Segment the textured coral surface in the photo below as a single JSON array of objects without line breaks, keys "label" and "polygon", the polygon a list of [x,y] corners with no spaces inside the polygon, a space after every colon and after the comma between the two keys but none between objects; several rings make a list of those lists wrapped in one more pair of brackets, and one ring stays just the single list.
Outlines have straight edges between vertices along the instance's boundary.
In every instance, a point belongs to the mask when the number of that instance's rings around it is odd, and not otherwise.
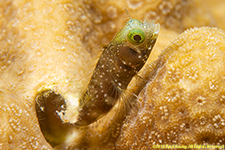
[{"label": "textured coral surface", "polygon": [[[112,0],[89,0],[78,1],[74,0],[45,0],[41,1],[23,0],[0,0],[0,102],[0,149],[53,149],[42,134],[35,111],[35,98],[41,91],[49,89],[61,94],[69,104],[67,108],[69,113],[72,109],[75,101],[81,97],[85,90],[95,63],[95,58],[101,46],[108,43],[129,18],[125,10],[127,9],[131,17],[141,20],[145,19],[154,20],[162,25],[158,40],[150,58],[148,64],[157,59],[157,55],[176,37],[186,29],[191,27],[208,26],[218,26],[223,28],[223,8],[220,1],[214,5],[209,2],[204,4],[196,0],[147,0],[143,1],[131,0],[116,1]],[[129,88],[131,92],[125,95],[120,104],[100,120],[92,125],[85,128],[78,129],[74,127],[66,136],[66,141],[54,148],[67,149],[83,148],[96,149],[108,148],[128,149],[136,146],[140,148],[144,143],[152,141],[167,143],[176,142],[180,144],[187,144],[192,142],[217,144],[224,142],[224,112],[223,108],[224,103],[223,86],[224,79],[223,74],[224,46],[224,32],[219,30],[204,28],[189,31],[178,38],[166,49],[157,61],[143,68],[140,74],[145,80],[135,79]],[[139,106],[133,101],[130,93],[138,94],[142,89],[146,80],[149,80],[138,99]],[[72,113],[67,117],[68,121],[73,120]],[[130,111],[130,115],[126,118],[125,114]],[[153,136],[143,136],[149,133]],[[193,36],[186,36],[192,33]],[[127,105],[125,110],[123,105]]]},{"label": "textured coral surface", "polygon": [[127,116],[126,120],[122,127],[122,131],[118,140],[116,143],[118,149],[151,149],[153,145],[168,144],[170,145],[177,144],[181,146],[195,144],[225,145],[225,116],[224,101],[225,95],[224,91],[225,87],[224,73],[225,43],[225,32],[221,30],[204,27],[197,29],[197,28],[184,32],[165,49],[157,61],[157,72],[150,82],[146,86],[142,91],[139,96],[136,109],[131,110],[131,114]]}]

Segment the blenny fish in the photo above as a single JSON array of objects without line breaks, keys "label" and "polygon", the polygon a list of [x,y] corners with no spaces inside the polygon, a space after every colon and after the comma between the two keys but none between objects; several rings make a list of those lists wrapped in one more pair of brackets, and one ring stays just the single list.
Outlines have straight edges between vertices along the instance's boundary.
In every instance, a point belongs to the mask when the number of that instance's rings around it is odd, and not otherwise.
[{"label": "blenny fish", "polygon": [[126,24],[123,29],[118,32],[109,45],[105,46],[99,60],[98,61],[92,76],[85,94],[81,100],[80,98],[79,105],[78,116],[75,125],[78,126],[85,126],[90,124],[96,121],[103,116],[109,112],[116,103],[122,94],[126,89],[128,85],[132,79],[140,70],[143,67],[147,60],[155,43],[158,36],[160,25],[153,22],[149,22],[145,20],[142,22],[138,20],[134,19],[130,19]]}]

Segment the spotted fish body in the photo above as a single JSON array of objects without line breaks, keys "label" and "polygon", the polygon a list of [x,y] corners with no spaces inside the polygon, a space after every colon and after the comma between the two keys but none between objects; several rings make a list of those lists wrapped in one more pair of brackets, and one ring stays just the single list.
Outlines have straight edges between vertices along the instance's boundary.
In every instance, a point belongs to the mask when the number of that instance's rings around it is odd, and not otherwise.
[{"label": "spotted fish body", "polygon": [[134,19],[130,19],[126,24],[122,30],[116,35],[108,46],[104,48],[103,54],[102,53],[94,71],[86,92],[83,97],[80,101],[79,112],[77,120],[75,125],[80,126],[84,126],[90,124],[94,122],[110,111],[111,109],[116,103],[120,96],[123,91],[125,91],[132,78],[136,75],[143,66],[147,60],[154,45],[158,36],[159,28],[159,24],[154,24],[154,22],[141,21]]}]

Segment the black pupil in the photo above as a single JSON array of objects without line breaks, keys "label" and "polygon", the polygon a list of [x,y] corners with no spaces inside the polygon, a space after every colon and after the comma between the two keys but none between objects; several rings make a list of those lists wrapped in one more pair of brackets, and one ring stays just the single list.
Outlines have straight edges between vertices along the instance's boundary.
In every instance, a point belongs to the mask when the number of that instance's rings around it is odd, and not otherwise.
[{"label": "black pupil", "polygon": [[140,42],[142,38],[141,37],[140,35],[134,35],[133,39],[137,42]]}]

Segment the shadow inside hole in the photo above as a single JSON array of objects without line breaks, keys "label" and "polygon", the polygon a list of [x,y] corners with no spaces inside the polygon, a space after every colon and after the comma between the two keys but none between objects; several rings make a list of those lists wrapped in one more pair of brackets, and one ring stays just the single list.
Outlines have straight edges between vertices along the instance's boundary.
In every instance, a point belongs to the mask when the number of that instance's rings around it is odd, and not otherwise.
[{"label": "shadow inside hole", "polygon": [[64,123],[61,119],[58,113],[60,113],[64,115],[64,111],[66,110],[66,105],[65,101],[61,95],[54,92],[55,91],[47,90],[49,91],[44,91],[40,93],[36,96],[36,112],[40,127],[43,134],[48,143],[53,147],[65,141],[67,133],[68,133],[71,127],[71,125]]}]

